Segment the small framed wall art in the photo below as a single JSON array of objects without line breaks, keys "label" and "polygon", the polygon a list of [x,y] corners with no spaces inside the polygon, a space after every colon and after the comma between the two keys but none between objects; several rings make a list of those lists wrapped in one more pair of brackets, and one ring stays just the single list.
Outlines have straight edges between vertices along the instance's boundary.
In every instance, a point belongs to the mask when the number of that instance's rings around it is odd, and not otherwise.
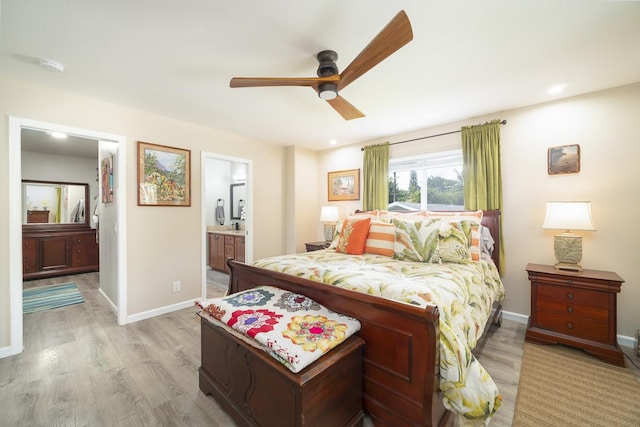
[{"label": "small framed wall art", "polygon": [[351,170],[337,171],[328,173],[328,201],[337,201],[360,200],[360,169],[353,169]]},{"label": "small framed wall art", "polygon": [[104,203],[109,203],[114,201],[113,180],[113,156],[107,156],[103,158],[101,168],[101,201]]},{"label": "small framed wall art", "polygon": [[190,206],[190,150],[158,145],[138,141],[138,206]]},{"label": "small framed wall art", "polygon": [[576,144],[572,145],[568,145],[548,148],[548,175],[561,174],[578,173],[580,170],[580,146]]}]

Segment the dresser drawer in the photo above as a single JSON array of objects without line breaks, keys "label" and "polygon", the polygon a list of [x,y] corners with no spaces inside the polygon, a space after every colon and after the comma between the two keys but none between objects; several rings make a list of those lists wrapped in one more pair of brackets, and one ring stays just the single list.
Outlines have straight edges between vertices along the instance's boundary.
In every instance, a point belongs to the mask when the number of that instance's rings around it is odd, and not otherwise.
[{"label": "dresser drawer", "polygon": [[36,249],[36,239],[23,239],[23,253],[22,251],[23,259],[23,274],[28,273],[26,274],[36,271],[37,268],[36,259],[37,254]]},{"label": "dresser drawer", "polygon": [[71,246],[83,246],[87,247],[97,245],[95,233],[88,233],[86,234],[73,235],[71,239]]},{"label": "dresser drawer", "polygon": [[537,326],[541,328],[568,335],[593,341],[604,342],[609,341],[608,330],[608,322],[601,322],[583,318],[570,314],[563,314],[542,310],[537,310]]},{"label": "dresser drawer", "polygon": [[598,308],[609,309],[609,299],[607,293],[582,289],[568,286],[549,285],[542,283],[537,283],[536,286],[537,299],[553,300],[578,305],[583,305]]},{"label": "dresser drawer", "polygon": [[235,237],[233,236],[225,236],[224,238],[225,244],[230,245],[234,245],[235,243]]},{"label": "dresser drawer", "polygon": [[609,310],[605,308],[595,307],[577,304],[571,301],[566,301],[552,300],[545,298],[539,298],[536,307],[538,312],[543,311],[553,312],[559,314],[564,314],[581,317],[586,319],[605,322],[609,322]]}]

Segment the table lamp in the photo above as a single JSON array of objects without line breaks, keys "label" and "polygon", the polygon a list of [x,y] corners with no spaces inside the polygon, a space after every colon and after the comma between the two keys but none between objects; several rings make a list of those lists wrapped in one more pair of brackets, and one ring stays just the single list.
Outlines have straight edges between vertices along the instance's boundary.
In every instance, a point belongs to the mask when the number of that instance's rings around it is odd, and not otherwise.
[{"label": "table lamp", "polygon": [[555,256],[558,262],[554,267],[559,270],[582,271],[583,269],[579,264],[582,257],[582,237],[571,232],[571,230],[582,230],[597,231],[593,225],[591,214],[591,204],[587,201],[557,201],[547,203],[546,215],[544,221],[543,228],[548,229],[562,229],[566,231],[554,236],[554,246]]},{"label": "table lamp", "polygon": [[335,224],[339,219],[338,207],[334,206],[325,206],[321,208],[320,222],[324,222],[324,233],[325,241],[329,241],[333,240],[333,236],[335,229]]}]

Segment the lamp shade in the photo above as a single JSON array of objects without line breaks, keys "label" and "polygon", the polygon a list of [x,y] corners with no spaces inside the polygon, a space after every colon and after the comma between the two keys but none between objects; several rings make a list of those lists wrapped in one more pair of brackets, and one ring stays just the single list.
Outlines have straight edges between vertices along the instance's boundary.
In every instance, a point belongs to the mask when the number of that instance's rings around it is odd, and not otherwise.
[{"label": "lamp shade", "polygon": [[596,229],[593,224],[591,214],[591,203],[587,201],[554,201],[552,202],[547,202],[546,216],[542,227],[546,229],[585,230],[595,231]]},{"label": "lamp shade", "polygon": [[321,208],[321,210],[320,221],[325,222],[335,222],[339,220],[339,218],[338,207],[334,206],[325,206]]}]

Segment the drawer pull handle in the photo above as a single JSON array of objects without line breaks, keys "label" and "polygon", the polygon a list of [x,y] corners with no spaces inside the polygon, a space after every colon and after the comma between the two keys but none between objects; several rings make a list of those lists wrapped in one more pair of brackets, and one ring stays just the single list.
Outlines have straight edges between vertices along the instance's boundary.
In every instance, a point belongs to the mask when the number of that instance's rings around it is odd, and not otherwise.
[{"label": "drawer pull handle", "polygon": [[568,299],[572,299],[574,298],[574,294],[570,292],[567,294]]},{"label": "drawer pull handle", "polygon": [[569,306],[567,308],[567,312],[572,313],[574,311],[573,307]]},{"label": "drawer pull handle", "polygon": [[567,324],[568,329],[573,329],[573,324],[570,322],[568,323]]}]

